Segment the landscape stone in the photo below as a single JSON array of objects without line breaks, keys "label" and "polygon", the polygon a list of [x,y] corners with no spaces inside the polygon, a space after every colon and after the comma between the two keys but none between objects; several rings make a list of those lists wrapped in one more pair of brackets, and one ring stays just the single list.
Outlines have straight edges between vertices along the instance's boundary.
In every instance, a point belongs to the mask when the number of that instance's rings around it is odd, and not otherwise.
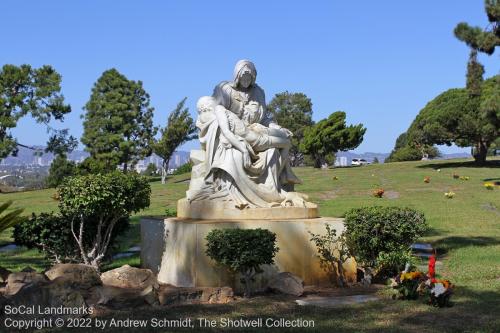
[{"label": "landscape stone", "polygon": [[93,306],[100,305],[115,309],[124,309],[150,305],[158,305],[158,300],[156,292],[152,287],[145,288],[144,290],[123,288],[106,285],[98,286],[91,288],[88,296],[86,299],[86,303]]},{"label": "landscape stone", "polygon": [[5,268],[0,266],[0,283],[6,283],[9,275],[12,273],[11,271]]},{"label": "landscape stone", "polygon": [[81,288],[88,288],[97,285],[101,285],[102,283],[98,273],[95,268],[89,265],[81,264],[57,264],[49,270],[44,273],[51,280],[59,279],[63,281],[67,281],[76,285]]},{"label": "landscape stone", "polygon": [[188,288],[181,288],[168,285],[160,285],[158,293],[159,305],[174,305],[197,304],[203,303],[216,304],[224,304],[234,300],[234,293],[232,288],[228,287],[210,287]]},{"label": "landscape stone", "polygon": [[101,274],[101,279],[103,284],[108,286],[112,286],[121,288],[144,289],[151,287],[155,288],[158,284],[155,276],[151,270],[147,269],[143,269],[132,267],[128,265],[124,265],[124,266],[105,272]]},{"label": "landscape stone", "polygon": [[281,272],[276,276],[269,282],[268,287],[271,291],[286,294],[297,296],[301,296],[304,292],[304,288],[303,281],[298,277],[294,275],[289,272]]},{"label": "landscape stone", "polygon": [[33,285],[37,286],[45,283],[49,281],[45,275],[40,273],[34,272],[17,272],[9,274],[7,280],[7,284],[6,288],[5,295],[13,295],[20,291],[20,289],[26,286]]}]

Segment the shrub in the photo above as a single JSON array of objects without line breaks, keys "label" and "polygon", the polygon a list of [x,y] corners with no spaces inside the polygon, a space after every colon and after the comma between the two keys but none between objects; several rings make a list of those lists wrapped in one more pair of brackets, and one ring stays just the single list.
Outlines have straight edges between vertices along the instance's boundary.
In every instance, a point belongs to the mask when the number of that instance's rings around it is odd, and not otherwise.
[{"label": "shrub", "polygon": [[379,264],[380,256],[400,251],[403,248],[407,248],[423,234],[427,230],[427,226],[425,218],[423,214],[410,208],[388,207],[373,206],[350,210],[346,213],[345,222],[346,229],[344,233],[346,238],[346,242],[351,252],[359,263],[366,268],[379,268]]},{"label": "shrub", "polygon": [[[13,236],[16,244],[24,246],[30,249],[34,248],[44,253],[48,260],[56,263],[69,262],[81,262],[81,258],[78,246],[74,237],[71,231],[71,225],[69,220],[63,216],[53,213],[42,213],[38,215],[33,213],[30,218],[15,226]],[[114,227],[111,236],[110,244],[113,244],[116,237],[124,233],[129,225],[128,218],[124,218]],[[85,230],[84,237],[85,248],[90,248],[97,231],[94,223]]]},{"label": "shrub", "polygon": [[178,175],[190,172],[192,171],[192,162],[188,162],[178,167],[173,173],[173,175]]},{"label": "shrub", "polygon": [[254,279],[255,275],[262,272],[261,265],[274,263],[274,257],[279,250],[276,244],[276,235],[267,229],[258,229],[215,229],[209,232],[206,237],[207,243],[206,254],[219,264],[224,266],[234,273],[241,273],[243,278],[241,280],[245,287],[245,297],[251,296],[251,283]]},{"label": "shrub", "polygon": [[330,224],[326,224],[326,234],[322,235],[309,232],[311,236],[310,241],[314,242],[319,254],[320,266],[330,277],[332,281],[342,287],[346,286],[345,275],[343,265],[351,255],[346,245],[344,235],[337,236],[335,229],[331,228]]},{"label": "shrub", "polygon": [[18,226],[16,241],[41,250],[56,261],[79,261],[93,266],[98,269],[115,237],[127,227],[129,215],[149,206],[151,189],[146,179],[135,174],[123,174],[118,171],[103,175],[99,174],[67,178],[59,188],[59,215],[47,214],[33,215],[31,220]]}]

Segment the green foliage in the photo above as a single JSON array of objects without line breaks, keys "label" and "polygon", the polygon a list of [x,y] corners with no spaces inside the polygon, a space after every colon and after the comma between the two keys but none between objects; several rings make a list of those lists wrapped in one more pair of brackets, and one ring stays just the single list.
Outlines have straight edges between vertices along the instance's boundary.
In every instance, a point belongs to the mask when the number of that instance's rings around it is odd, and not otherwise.
[{"label": "green foliage", "polygon": [[7,157],[10,153],[17,154],[17,142],[10,132],[10,129],[15,128],[19,120],[25,116],[30,115],[39,123],[48,124],[52,118],[59,120],[63,120],[65,114],[69,113],[71,109],[69,105],[64,104],[64,98],[60,91],[61,76],[50,66],[43,66],[37,69],[33,68],[29,65],[13,66],[15,65],[4,65],[0,71],[0,159]]},{"label": "green foliage", "polygon": [[72,161],[68,160],[65,155],[60,155],[55,158],[50,166],[49,173],[48,177],[46,179],[46,183],[48,187],[56,187],[60,185],[66,177],[73,176],[77,174],[77,169],[76,164]]},{"label": "green foliage", "polygon": [[79,175],[98,174],[102,174],[112,172],[116,169],[110,169],[110,165],[105,161],[97,159],[90,156],[86,158],[81,162],[77,166],[77,174]]},{"label": "green foliage", "polygon": [[292,146],[289,152],[292,166],[298,166],[302,164],[304,158],[303,154],[299,149],[299,145],[304,136],[304,132],[306,128],[313,125],[312,114],[313,112],[311,99],[302,93],[290,93],[286,91],[281,93],[276,94],[267,107],[270,112],[274,115],[274,118],[279,125],[289,130],[293,133],[293,137],[291,138]]},{"label": "green foliage", "polygon": [[149,163],[147,167],[142,173],[145,176],[154,176],[158,174],[158,171],[156,165],[153,163]]},{"label": "green foliage", "polygon": [[428,158],[434,158],[439,156],[440,154],[439,150],[436,147],[428,145],[420,145],[417,148],[416,145],[410,145],[410,142],[408,140],[408,134],[405,132],[400,135],[397,139],[394,148],[389,156],[385,161],[386,162],[416,161],[421,160],[425,153]]},{"label": "green foliage", "polygon": [[346,286],[345,275],[343,268],[343,264],[349,259],[350,253],[346,244],[344,235],[337,236],[336,230],[332,228],[330,224],[326,224],[326,234],[323,235],[310,232],[311,237],[310,241],[314,242],[319,254],[320,265],[325,272],[329,275],[332,282],[337,284],[342,287]]},{"label": "green foliage", "polygon": [[192,171],[192,167],[193,165],[191,161],[188,162],[178,167],[173,173],[173,175],[178,175],[190,172]]},{"label": "green foliage", "polygon": [[378,267],[378,275],[384,277],[393,277],[404,270],[407,263],[410,267],[414,267],[417,263],[417,259],[413,256],[410,248],[406,246],[402,246],[399,248],[397,248],[390,251],[384,251],[380,252],[376,260]]},{"label": "green foliage", "polygon": [[153,114],[154,108],[150,106],[150,97],[143,88],[141,81],[129,80],[115,69],[111,69],[104,72],[94,85],[89,101],[85,104],[84,127],[84,132],[81,140],[93,159],[97,161],[94,165],[103,165],[105,170],[114,170],[119,165],[123,164],[125,172],[139,160],[151,154],[151,146],[157,129],[153,126]]},{"label": "green foliage", "polygon": [[196,127],[194,121],[189,113],[189,109],[184,107],[186,99],[185,97],[170,114],[166,126],[160,130],[161,134],[161,138],[153,145],[153,152],[163,159],[162,166],[162,183],[165,183],[166,175],[170,159],[177,148],[184,143],[197,138],[196,131]]},{"label": "green foliage", "polygon": [[66,156],[66,154],[71,153],[78,145],[78,140],[72,136],[68,136],[68,128],[63,130],[52,130],[53,132],[47,143],[47,147],[45,149],[45,153],[50,152],[58,156]]},{"label": "green foliage", "polygon": [[481,96],[471,96],[467,89],[451,89],[441,94],[427,104],[419,113],[408,130],[409,141],[424,144],[445,144],[450,145],[454,143],[461,147],[474,146],[477,151],[474,155],[476,162],[481,163],[485,161],[487,149],[494,140],[500,136],[500,74],[481,83]]},{"label": "green foliage", "polygon": [[311,127],[307,128],[304,133],[304,138],[300,145],[300,150],[306,154],[310,154],[314,161],[314,166],[318,168],[325,163],[327,156],[337,153],[339,151],[346,151],[355,148],[361,144],[366,128],[361,124],[347,126],[345,121],[346,117],[346,112],[338,111],[333,113],[326,119],[320,121]]},{"label": "green foliage", "polygon": [[357,262],[366,267],[373,268],[380,268],[378,259],[394,252],[400,252],[402,248],[407,248],[420,237],[428,229],[424,214],[410,208],[386,207],[375,206],[373,207],[368,207],[353,209],[346,213],[345,220],[345,225],[346,229],[344,233],[347,245]]},{"label": "green foliage", "polygon": [[0,233],[16,225],[22,221],[23,220],[21,216],[20,216],[23,211],[23,209],[17,209],[12,211],[8,213],[6,213],[7,209],[11,206],[13,202],[12,201],[8,201],[0,205]]},{"label": "green foliage", "polygon": [[38,215],[33,213],[31,217],[23,222],[15,226],[13,236],[15,240],[16,244],[24,246],[30,249],[34,248],[44,253],[47,258],[55,262],[74,262],[78,256],[78,248],[72,233],[68,222],[63,216],[52,213],[42,213]]},{"label": "green foliage", "polygon": [[90,264],[98,269],[108,250],[116,236],[125,230],[130,214],[134,213],[149,206],[151,189],[147,179],[132,173],[126,175],[116,171],[108,174],[95,174],[66,178],[62,185],[58,188],[59,204],[59,214],[33,215],[31,221],[18,225],[15,235],[18,242],[45,252],[47,256],[57,261],[77,260],[86,264]]},{"label": "green foliage", "polygon": [[261,265],[274,263],[274,257],[279,250],[276,244],[276,235],[267,229],[258,229],[215,229],[209,232],[206,237],[207,243],[206,254],[219,264],[224,266],[234,273],[241,273],[243,277],[242,281],[244,282],[246,291],[245,296],[249,297],[251,293],[251,282],[255,275],[262,272]]}]

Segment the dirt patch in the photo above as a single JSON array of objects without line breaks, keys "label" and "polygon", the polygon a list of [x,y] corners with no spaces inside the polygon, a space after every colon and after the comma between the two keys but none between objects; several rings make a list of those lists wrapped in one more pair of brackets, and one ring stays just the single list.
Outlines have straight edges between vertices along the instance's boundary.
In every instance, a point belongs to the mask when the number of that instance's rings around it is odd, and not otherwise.
[{"label": "dirt patch", "polygon": [[336,191],[320,191],[315,194],[316,197],[321,200],[327,200],[334,199],[339,196],[336,193]]},{"label": "dirt patch", "polygon": [[387,191],[384,193],[384,197],[386,197],[388,199],[396,199],[400,197],[400,193],[396,191]]},{"label": "dirt patch", "polygon": [[500,212],[496,206],[492,203],[481,204],[481,208],[485,210],[494,212],[499,215],[500,215]]}]

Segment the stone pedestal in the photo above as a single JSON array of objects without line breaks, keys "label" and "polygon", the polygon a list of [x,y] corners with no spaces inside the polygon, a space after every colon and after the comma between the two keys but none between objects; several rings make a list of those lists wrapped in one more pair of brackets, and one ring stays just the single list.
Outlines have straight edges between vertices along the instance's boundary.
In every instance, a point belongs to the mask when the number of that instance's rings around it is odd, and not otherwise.
[{"label": "stone pedestal", "polygon": [[[235,228],[250,229],[260,228],[269,230],[276,233],[279,250],[276,256],[274,265],[265,265],[263,274],[259,274],[256,283],[256,289],[264,288],[269,280],[279,272],[289,271],[302,279],[306,285],[326,285],[332,283],[320,265],[315,245],[311,241],[309,231],[318,234],[325,234],[325,223],[330,224],[340,234],[344,228],[343,219],[323,217],[320,218],[298,219],[249,220],[236,219],[232,220],[204,220],[173,218],[169,218],[165,220],[145,219],[141,220],[141,258],[142,266],[150,269],[157,273],[159,282],[181,287],[209,287],[230,286],[237,290],[243,290],[238,277],[229,275],[224,268],[220,267],[205,254],[206,244],[205,236],[213,229]],[[344,266],[348,281],[356,281],[356,265],[354,260],[349,260]]]}]

